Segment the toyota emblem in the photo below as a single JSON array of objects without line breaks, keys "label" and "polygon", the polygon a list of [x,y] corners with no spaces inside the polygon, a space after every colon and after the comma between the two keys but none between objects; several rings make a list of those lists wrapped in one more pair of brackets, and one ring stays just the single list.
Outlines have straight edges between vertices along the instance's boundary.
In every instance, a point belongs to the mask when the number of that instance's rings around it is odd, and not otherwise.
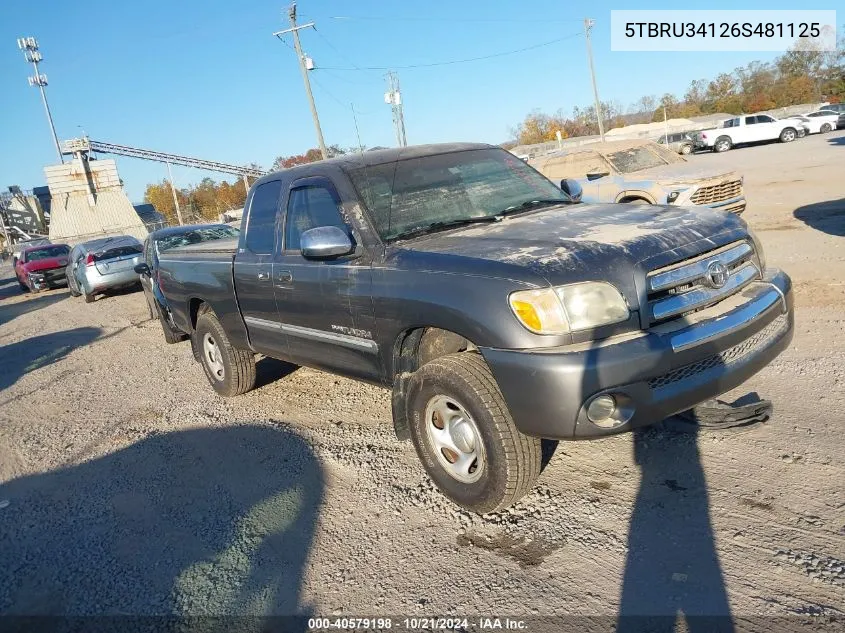
[{"label": "toyota emblem", "polygon": [[708,265],[706,278],[710,286],[715,289],[722,288],[728,282],[729,272],[727,266],[720,261],[713,261]]}]

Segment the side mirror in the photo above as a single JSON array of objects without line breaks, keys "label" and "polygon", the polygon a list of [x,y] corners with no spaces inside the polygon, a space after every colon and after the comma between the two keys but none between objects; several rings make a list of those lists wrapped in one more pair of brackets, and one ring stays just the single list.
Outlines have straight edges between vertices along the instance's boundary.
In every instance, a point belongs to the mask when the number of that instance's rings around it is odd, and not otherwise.
[{"label": "side mirror", "polygon": [[560,188],[571,198],[573,202],[581,202],[583,192],[581,184],[577,180],[569,179],[562,179],[560,183]]},{"label": "side mirror", "polygon": [[324,226],[310,229],[303,232],[300,237],[300,247],[302,255],[309,259],[321,259],[351,254],[354,250],[354,246],[347,232],[336,226]]},{"label": "side mirror", "polygon": [[147,263],[140,263],[134,266],[134,270],[137,274],[141,275],[150,276],[151,272],[149,267]]},{"label": "side mirror", "polygon": [[610,173],[605,171],[606,172],[591,172],[586,174],[588,180],[592,181],[606,176],[610,175]]}]

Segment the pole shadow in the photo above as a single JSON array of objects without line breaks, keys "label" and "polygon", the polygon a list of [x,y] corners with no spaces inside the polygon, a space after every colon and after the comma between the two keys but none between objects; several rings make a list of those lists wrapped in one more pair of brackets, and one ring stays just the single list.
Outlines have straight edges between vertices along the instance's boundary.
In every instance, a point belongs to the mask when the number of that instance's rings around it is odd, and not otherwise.
[{"label": "pole shadow", "polygon": [[[302,604],[301,586],[322,500],[324,481],[321,465],[308,444],[289,428],[252,424],[219,428],[197,428],[150,436],[105,456],[45,473],[22,477],[0,485],[0,500],[9,501],[0,511],[0,616],[33,616],[229,616],[308,615],[310,609]],[[205,630],[227,626],[208,617]],[[5,617],[5,626],[23,620]],[[81,623],[95,624],[99,620],[84,618]]]},{"label": "pole shadow", "polygon": [[735,631],[712,528],[707,486],[698,446],[698,433],[667,433],[658,426],[634,429],[634,458],[641,476],[630,525],[619,612],[618,633],[642,632],[657,633],[676,631],[676,619],[685,619],[689,632],[726,633]]}]

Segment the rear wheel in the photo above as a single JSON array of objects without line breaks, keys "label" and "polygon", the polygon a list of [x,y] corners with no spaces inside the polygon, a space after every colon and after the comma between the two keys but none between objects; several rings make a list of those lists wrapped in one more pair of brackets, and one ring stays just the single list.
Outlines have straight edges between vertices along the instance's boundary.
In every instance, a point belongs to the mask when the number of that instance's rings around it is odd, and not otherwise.
[{"label": "rear wheel", "polygon": [[724,136],[718,138],[714,144],[713,151],[719,153],[730,150],[732,147],[732,140],[728,137]]},{"label": "rear wheel", "polygon": [[235,348],[230,343],[216,315],[210,311],[206,311],[198,317],[194,335],[195,339],[194,344],[199,353],[201,364],[209,382],[216,392],[223,396],[229,397],[242,394],[254,388],[256,376],[255,356],[252,352]]},{"label": "rear wheel", "polygon": [[796,130],[792,128],[785,128],[781,133],[779,137],[780,142],[786,143],[794,141],[798,136]]},{"label": "rear wheel", "polygon": [[81,293],[76,289],[74,285],[68,277],[67,285],[70,293],[72,297],[76,297],[80,296]]},{"label": "rear wheel", "polygon": [[687,144],[681,146],[680,153],[684,155],[689,155],[692,151],[692,146]]},{"label": "rear wheel", "polygon": [[476,513],[494,512],[512,505],[533,487],[541,469],[541,444],[540,439],[523,435],[515,426],[494,377],[481,356],[473,352],[463,352],[434,359],[419,369],[409,380],[407,406],[411,436],[419,457],[426,471],[441,491],[456,504]]},{"label": "rear wheel", "polygon": [[821,126],[820,131],[822,133],[829,133],[833,128],[832,124],[828,123],[825,123]]}]

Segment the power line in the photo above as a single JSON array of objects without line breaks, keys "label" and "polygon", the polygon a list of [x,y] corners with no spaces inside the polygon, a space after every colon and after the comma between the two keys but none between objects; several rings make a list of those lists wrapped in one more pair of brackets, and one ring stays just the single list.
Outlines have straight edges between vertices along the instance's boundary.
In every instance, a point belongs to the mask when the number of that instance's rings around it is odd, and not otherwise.
[{"label": "power line", "polygon": [[404,17],[400,16],[328,16],[328,19],[351,21],[355,20],[368,21],[398,21],[441,22],[445,21],[452,22],[473,22],[530,23],[569,22],[581,22],[581,19],[557,19],[525,18],[521,19],[507,18],[476,18],[430,17],[408,16]]},{"label": "power line", "polygon": [[580,31],[560,38],[518,49],[507,51],[476,57],[463,59],[421,64],[372,67],[325,67],[326,70],[355,71],[362,71],[385,70],[424,68],[450,65],[473,62],[515,54],[552,45],[571,38],[580,36],[583,33]]}]

